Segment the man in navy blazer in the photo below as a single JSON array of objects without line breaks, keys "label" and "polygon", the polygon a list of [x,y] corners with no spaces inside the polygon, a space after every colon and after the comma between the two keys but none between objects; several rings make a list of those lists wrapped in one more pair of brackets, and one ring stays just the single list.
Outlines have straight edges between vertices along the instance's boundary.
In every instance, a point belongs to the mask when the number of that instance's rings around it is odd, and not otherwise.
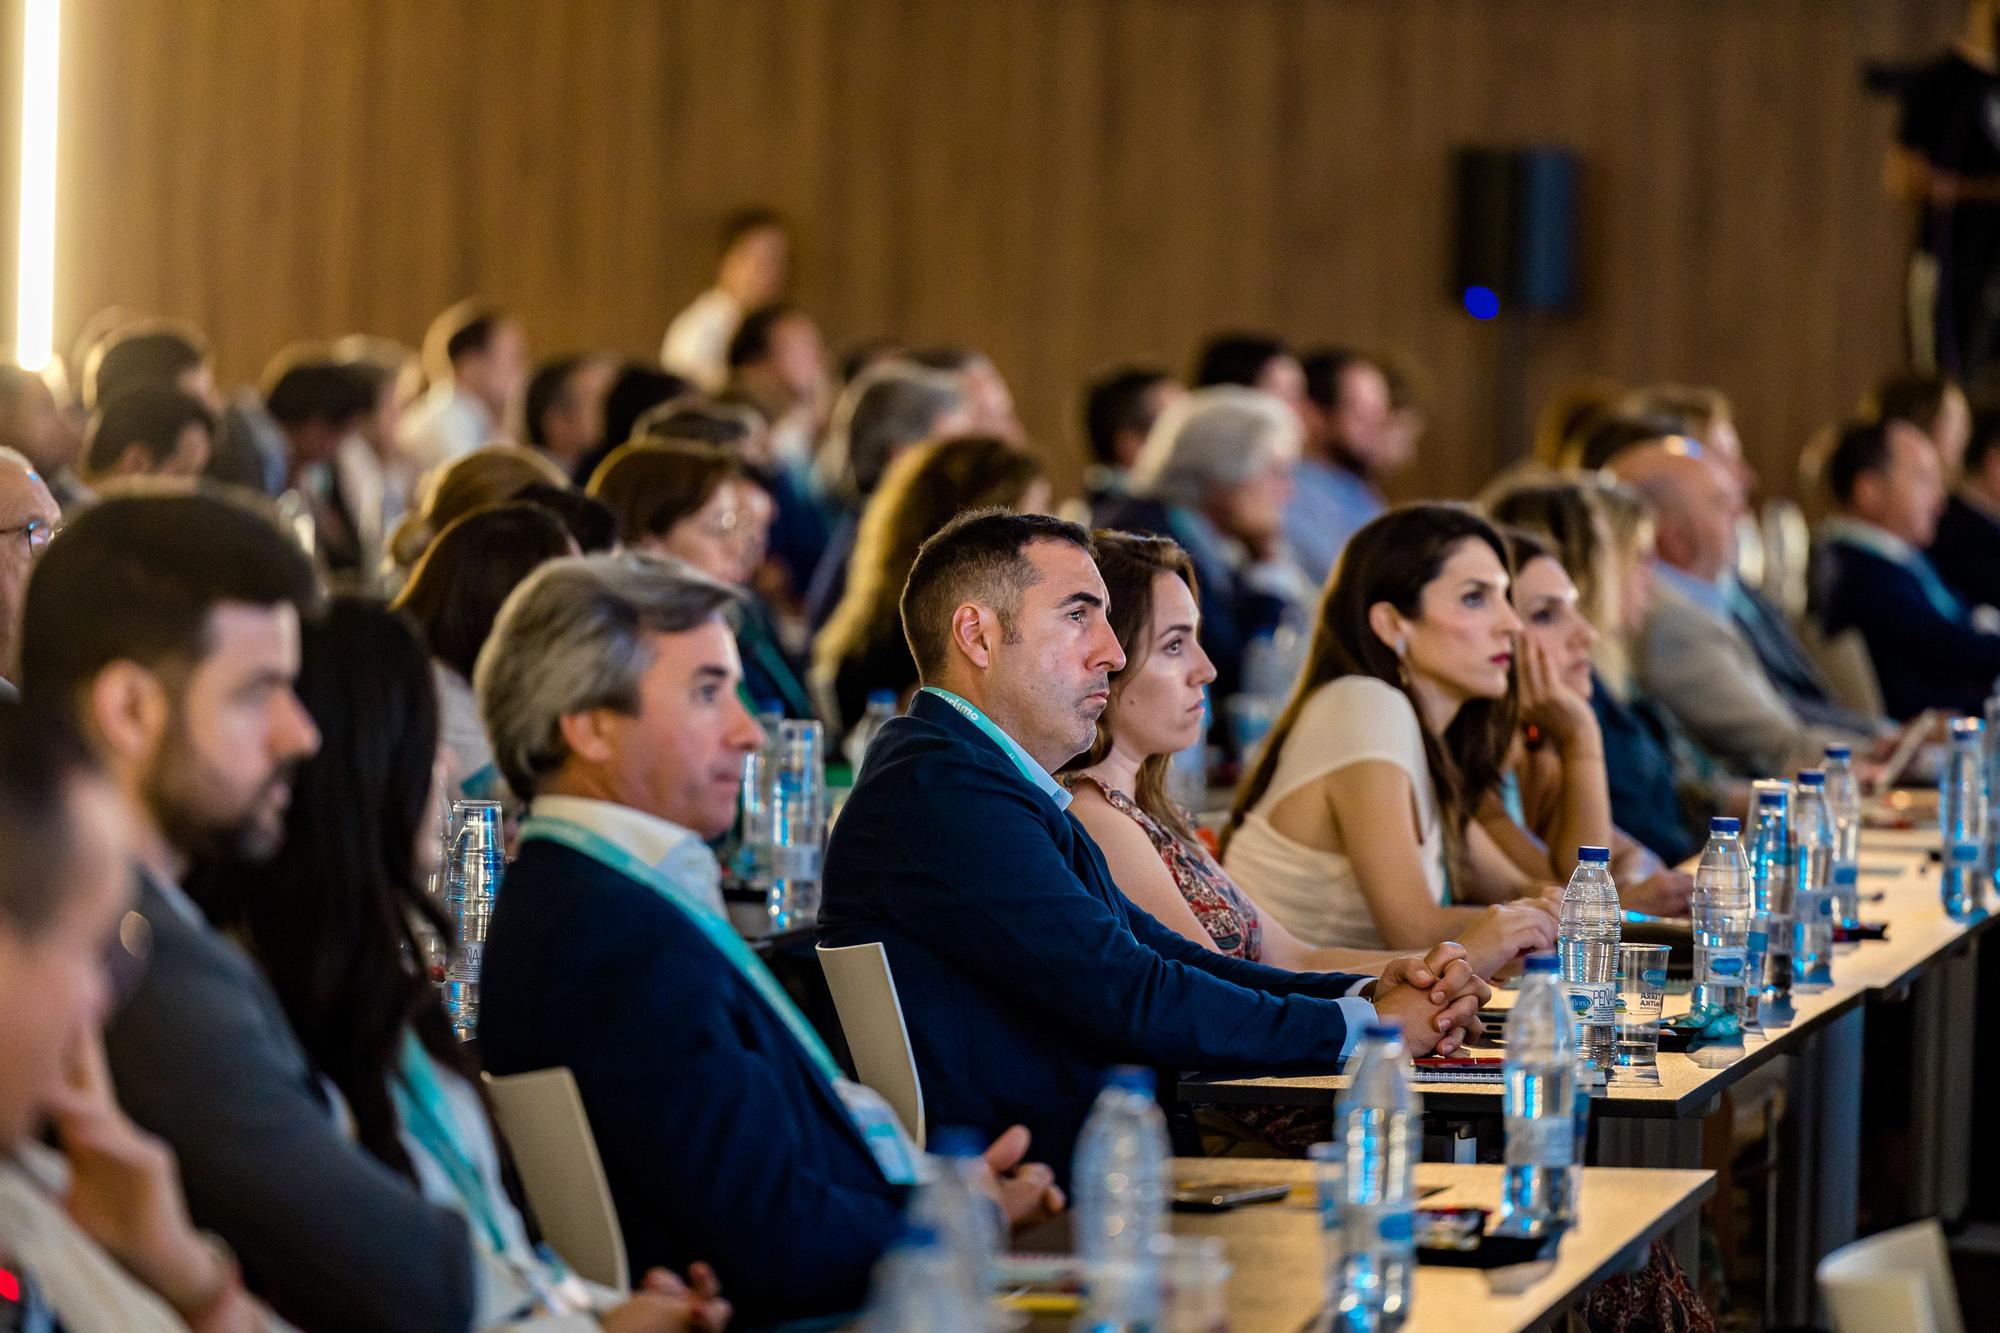
[{"label": "man in navy blazer", "polygon": [[[1126,901],[1096,846],[1066,811],[1068,793],[1048,775],[1089,744],[1123,654],[1106,619],[1107,594],[1083,529],[1057,520],[994,510],[959,517],[924,544],[902,596],[903,622],[926,689],[871,741],[861,779],[836,823],[826,862],[820,935],[830,945],[880,941],[886,947],[911,1036],[929,1116],[990,1131],[1017,1121],[1029,1126],[1038,1149],[1063,1169],[1108,1065],[1134,1062],[1175,1070],[1334,1070],[1367,1022],[1398,1022],[1416,1053],[1456,1048],[1486,989],[1463,965],[1453,968],[1452,993],[1416,960],[1398,960],[1384,978],[1289,972],[1228,958],[1192,943]],[[1450,951],[1430,961],[1441,972]]]},{"label": "man in navy blazer", "polygon": [[1906,421],[1855,424],[1844,429],[1828,462],[1828,479],[1841,512],[1823,524],[1812,573],[1813,605],[1827,635],[1858,628],[1866,643],[1889,715],[1906,720],[1931,707],[1978,714],[2000,671],[2000,636],[1975,626],[1968,607],[1945,583],[1922,552],[1931,542],[1945,496],[1941,461],[1931,441]]},{"label": "man in navy blazer", "polygon": [[[520,849],[498,895],[484,954],[479,1033],[487,1066],[498,1075],[565,1065],[576,1078],[618,1211],[635,1282],[651,1267],[711,1262],[745,1325],[838,1313],[860,1305],[874,1261],[900,1230],[914,1152],[882,1101],[843,1079],[817,1035],[726,922],[710,840],[734,822],[744,757],[761,745],[761,730],[737,697],[741,665],[724,613],[735,594],[655,557],[633,554],[552,561],[509,598],[474,674],[480,707],[501,770],[516,793],[532,799]],[[1051,1193],[1048,1168],[1026,1167],[1001,1184],[1002,1201],[1015,1221],[1041,1213]],[[1018,1164],[1027,1136],[1015,1129],[987,1152],[988,1164],[1005,1173]]]}]

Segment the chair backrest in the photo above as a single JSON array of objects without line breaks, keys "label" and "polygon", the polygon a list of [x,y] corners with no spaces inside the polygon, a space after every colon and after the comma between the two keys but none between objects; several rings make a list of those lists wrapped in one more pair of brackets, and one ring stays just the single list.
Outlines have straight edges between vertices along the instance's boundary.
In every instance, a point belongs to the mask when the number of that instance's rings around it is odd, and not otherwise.
[{"label": "chair backrest", "polygon": [[817,946],[817,951],[859,1079],[883,1097],[895,1111],[918,1148],[924,1147],[926,1139],[923,1098],[914,1056],[885,949],[879,942],[845,947]]},{"label": "chair backrest", "polygon": [[1954,1287],[1944,1235],[1936,1220],[1927,1220],[1850,1243],[1828,1255],[1817,1266],[1817,1281],[1835,1333],[1872,1333],[1893,1328],[1901,1333],[1963,1333],[1964,1327]]},{"label": "chair backrest", "polygon": [[1800,641],[1822,673],[1841,707],[1877,718],[1885,713],[1882,694],[1866,643],[1858,629],[1850,628],[1831,636],[1824,635],[1814,618],[1807,616],[1799,624]]},{"label": "chair backrest", "polygon": [[622,1230],[576,1082],[567,1068],[559,1067],[507,1076],[483,1075],[496,1120],[508,1143],[528,1200],[548,1244],[581,1276],[619,1292],[629,1291],[629,1272]]},{"label": "chair backrest", "polygon": [[1762,578],[1756,581],[1767,597],[1786,615],[1795,619],[1803,615],[1807,608],[1808,570],[1811,551],[1811,531],[1803,510],[1795,501],[1781,497],[1767,501],[1762,510],[1761,532],[1763,551]]}]

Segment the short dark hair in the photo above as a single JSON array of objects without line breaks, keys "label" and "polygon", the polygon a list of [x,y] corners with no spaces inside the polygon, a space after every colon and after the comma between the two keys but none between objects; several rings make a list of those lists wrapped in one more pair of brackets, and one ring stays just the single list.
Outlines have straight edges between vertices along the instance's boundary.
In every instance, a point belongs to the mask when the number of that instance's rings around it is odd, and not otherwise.
[{"label": "short dark hair", "polygon": [[1318,348],[1300,359],[1304,371],[1307,398],[1324,411],[1334,411],[1339,407],[1341,396],[1340,378],[1346,369],[1355,366],[1376,366],[1376,361],[1357,350],[1341,347]]},{"label": "short dark hair", "polygon": [[128,386],[105,400],[89,422],[84,454],[85,472],[93,474],[113,469],[131,446],[138,444],[157,465],[172,457],[181,435],[189,425],[198,425],[213,438],[217,423],[207,407],[193,396],[169,384],[143,383]]},{"label": "short dark hair", "polygon": [[733,371],[768,357],[777,326],[787,319],[803,314],[800,308],[788,302],[770,302],[747,313],[728,343],[726,354],[726,366]]},{"label": "short dark hair", "polygon": [[784,216],[774,209],[762,206],[754,206],[736,211],[724,219],[719,232],[718,257],[726,254],[748,236],[763,230],[776,230],[789,235],[789,226]]},{"label": "short dark hair", "polygon": [[634,431],[647,442],[703,444],[736,451],[763,429],[763,414],[750,403],[735,398],[663,404],[642,418]]},{"label": "short dark hair", "polygon": [[204,485],[135,484],[81,508],[53,539],[29,581],[21,635],[23,696],[34,706],[69,717],[77,694],[109,664],[126,659],[148,667],[197,662],[206,654],[210,615],[218,605],[233,602],[268,608],[289,604],[308,615],[318,607],[319,593],[312,562],[266,504]]},{"label": "short dark hair", "polygon": [[1878,382],[1868,399],[1864,415],[1883,423],[1899,420],[1907,422],[1928,435],[1934,432],[1945,403],[1958,385],[1948,377],[1911,370],[1893,372]]},{"label": "short dark hair", "polygon": [[0,704],[0,846],[7,850],[0,858],[0,928],[24,940],[33,940],[53,924],[64,906],[62,892],[68,887],[66,871],[74,849],[70,796],[78,779],[95,771],[90,756],[67,722],[48,711]]},{"label": "short dark hair", "polygon": [[562,522],[582,554],[590,554],[609,550],[617,541],[616,518],[607,506],[572,487],[537,481],[519,491],[513,500],[547,510]]},{"label": "short dark hair", "polygon": [[1889,420],[1864,420],[1847,423],[1839,432],[1826,464],[1828,486],[1837,502],[1844,506],[1851,501],[1857,481],[1862,475],[1884,471],[1890,461]]},{"label": "short dark hair", "polygon": [[199,367],[207,360],[207,345],[201,334],[191,326],[170,321],[152,321],[113,332],[103,343],[83,389],[86,409],[94,409],[123,390],[137,385],[173,385],[180,376]]},{"label": "short dark hair", "polygon": [[543,362],[533,373],[526,388],[524,410],[526,429],[529,443],[537,447],[546,447],[547,441],[543,418],[567,396],[571,377],[586,363],[587,358],[580,355],[567,355]]},{"label": "short dark hair", "polygon": [[935,345],[906,351],[899,359],[928,370],[951,374],[961,374],[982,362],[991,360],[985,353],[971,347],[959,345]]},{"label": "short dark hair", "polygon": [[449,524],[425,550],[392,608],[408,615],[422,635],[432,655],[469,682],[480,651],[507,596],[543,562],[572,554],[569,534],[558,515],[537,505],[515,502],[479,509]]},{"label": "short dark hair", "polygon": [[1084,404],[1084,423],[1087,442],[1094,460],[1108,466],[1116,461],[1116,439],[1121,432],[1132,431],[1143,433],[1150,429],[1154,415],[1147,409],[1147,397],[1155,387],[1173,378],[1168,372],[1157,367],[1123,366],[1098,377],[1087,388]]},{"label": "short dark hair", "polygon": [[1253,386],[1260,373],[1274,359],[1291,354],[1282,340],[1272,335],[1248,332],[1233,332],[1216,335],[1206,342],[1198,356],[1194,373],[1194,387],[1203,387],[1227,384]]},{"label": "short dark hair", "polygon": [[497,331],[510,318],[498,306],[479,298],[471,298],[452,305],[433,320],[426,333],[423,351],[424,369],[434,380],[445,378],[463,357],[485,350]]},{"label": "short dark hair", "polygon": [[1682,418],[1663,413],[1651,412],[1634,414],[1611,412],[1599,416],[1582,430],[1576,466],[1588,470],[1596,470],[1609,466],[1618,455],[1633,446],[1652,440],[1688,434],[1687,425]]},{"label": "short dark hair", "polygon": [[638,419],[654,408],[690,392],[693,387],[686,379],[643,363],[629,362],[620,369],[607,395],[604,410],[604,449],[614,448],[631,440]]},{"label": "short dark hair", "polygon": [[1042,515],[1018,514],[1005,509],[993,508],[965,512],[944,525],[921,546],[901,595],[900,608],[905,637],[922,679],[936,679],[947,660],[946,642],[951,614],[969,599],[978,599],[995,608],[1005,633],[1011,634],[1021,595],[1035,580],[1024,550],[1035,541],[1065,542],[1091,554],[1094,550],[1090,534],[1081,525]]},{"label": "short dark hair", "polygon": [[304,351],[281,357],[267,372],[264,391],[265,407],[274,420],[289,427],[317,421],[337,430],[374,411],[379,391],[379,381],[355,365],[315,351]]},{"label": "short dark hair", "polygon": [[1963,470],[1970,474],[1982,468],[1988,455],[2000,449],[2000,405],[1986,405],[1975,412],[1963,464]]}]

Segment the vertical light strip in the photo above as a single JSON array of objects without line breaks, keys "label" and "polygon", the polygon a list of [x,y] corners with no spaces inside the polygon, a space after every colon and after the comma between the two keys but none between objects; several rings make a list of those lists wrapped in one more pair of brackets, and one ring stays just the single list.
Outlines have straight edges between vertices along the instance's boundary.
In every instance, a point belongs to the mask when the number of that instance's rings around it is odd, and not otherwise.
[{"label": "vertical light strip", "polygon": [[23,0],[22,82],[15,355],[21,367],[40,372],[52,359],[56,202],[57,108],[60,56],[61,0]]}]

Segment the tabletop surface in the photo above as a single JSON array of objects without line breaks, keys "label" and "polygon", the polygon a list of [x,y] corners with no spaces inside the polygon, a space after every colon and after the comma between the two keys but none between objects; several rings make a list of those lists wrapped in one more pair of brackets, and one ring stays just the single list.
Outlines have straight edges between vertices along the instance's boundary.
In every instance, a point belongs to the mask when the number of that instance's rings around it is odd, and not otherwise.
[{"label": "tabletop surface", "polygon": [[[1615,1077],[1595,1108],[1600,1116],[1667,1118],[1704,1114],[1715,1096],[1774,1056],[1794,1050],[1817,1028],[1839,1017],[1874,994],[1897,988],[1959,942],[1992,926],[1992,917],[1970,924],[1949,918],[1942,908],[1938,866],[1931,858],[1940,841],[1935,827],[1903,830],[1868,829],[1861,840],[1861,919],[1889,925],[1886,939],[1836,947],[1831,986],[1815,991],[1794,988],[1792,1022],[1747,1035],[1741,1046],[1713,1046],[1688,1053],[1661,1051],[1657,1083]],[[1348,1082],[1343,1074],[1256,1077],[1192,1077],[1181,1084],[1181,1097],[1200,1104],[1330,1105]],[[1419,1087],[1430,1109],[1490,1109],[1501,1093],[1498,1082],[1425,1082]],[[1684,994],[1667,996],[1665,1018],[1687,1013],[1691,1000]],[[1516,992],[1496,989],[1492,1008],[1510,1007]],[[1498,1046],[1474,1046],[1469,1053],[1499,1056]]]},{"label": "tabletop surface", "polygon": [[[1517,1333],[1589,1286],[1613,1274],[1712,1194],[1715,1176],[1709,1171],[1589,1168],[1584,1171],[1578,1225],[1563,1239],[1555,1259],[1491,1270],[1419,1266],[1411,1315],[1403,1333]],[[1293,1190],[1286,1199],[1218,1214],[1173,1213],[1175,1234],[1222,1237],[1231,1266],[1229,1306],[1232,1333],[1297,1333],[1314,1326],[1324,1303],[1323,1258],[1310,1163],[1264,1159],[1176,1159],[1174,1180],[1190,1184],[1229,1182],[1288,1183]],[[1478,1206],[1498,1210],[1502,1167],[1424,1163],[1416,1166],[1417,1187],[1445,1186],[1444,1192],[1422,1200],[1422,1206]]]}]

